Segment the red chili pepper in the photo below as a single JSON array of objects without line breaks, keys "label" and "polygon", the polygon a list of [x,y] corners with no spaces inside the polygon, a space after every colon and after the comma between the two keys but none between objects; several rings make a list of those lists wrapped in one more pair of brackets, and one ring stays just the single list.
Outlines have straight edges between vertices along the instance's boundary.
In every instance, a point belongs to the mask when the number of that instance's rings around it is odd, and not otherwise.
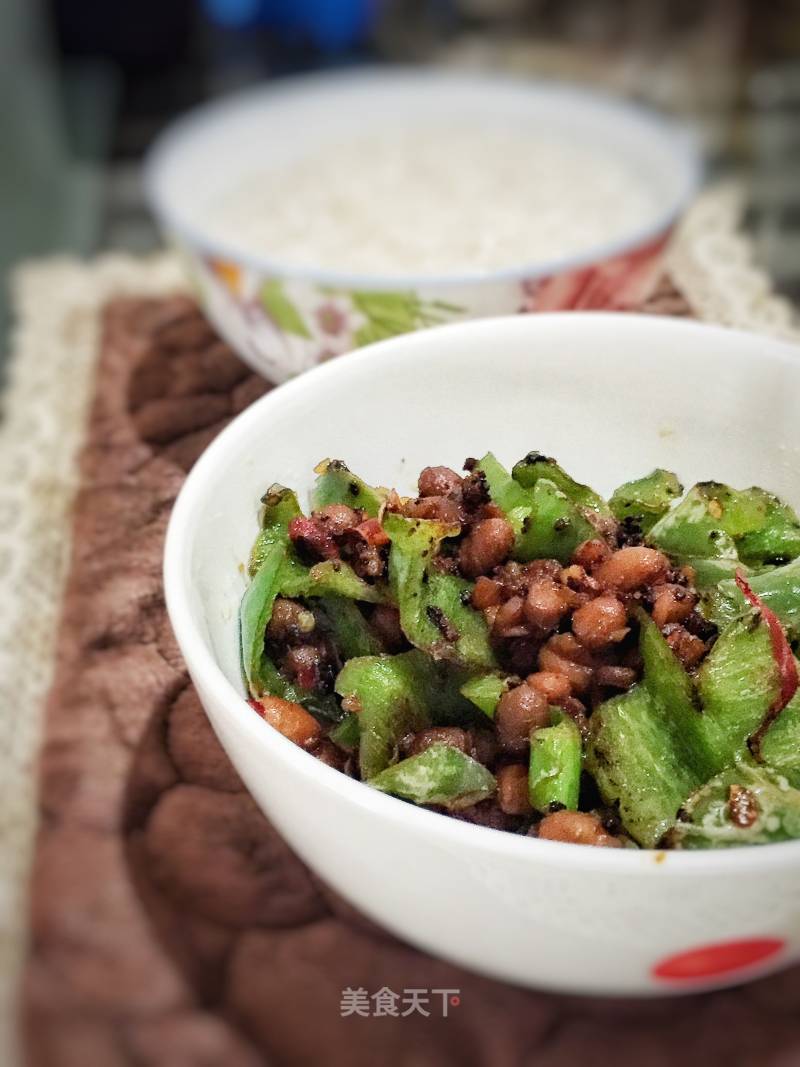
[{"label": "red chili pepper", "polygon": [[796,662],[790,645],[780,620],[752,589],[741,571],[737,571],[735,577],[736,584],[748,602],[759,611],[769,630],[773,655],[779,674],[779,691],[761,725],[748,741],[751,751],[756,758],[760,758],[760,744],[769,727],[792,699],[800,686]]},{"label": "red chili pepper", "polygon": [[367,543],[373,546],[382,546],[389,543],[390,539],[381,525],[377,518],[369,518],[355,527],[356,530]]}]

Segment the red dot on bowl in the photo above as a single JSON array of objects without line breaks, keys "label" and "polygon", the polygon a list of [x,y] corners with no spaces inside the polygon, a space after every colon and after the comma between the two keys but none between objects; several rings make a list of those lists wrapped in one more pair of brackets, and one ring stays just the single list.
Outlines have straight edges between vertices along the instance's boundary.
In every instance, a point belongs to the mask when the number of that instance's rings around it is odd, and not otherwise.
[{"label": "red dot on bowl", "polygon": [[786,942],[773,938],[754,938],[706,945],[668,957],[656,964],[652,971],[654,978],[670,981],[691,981],[727,975],[765,961],[780,952]]}]

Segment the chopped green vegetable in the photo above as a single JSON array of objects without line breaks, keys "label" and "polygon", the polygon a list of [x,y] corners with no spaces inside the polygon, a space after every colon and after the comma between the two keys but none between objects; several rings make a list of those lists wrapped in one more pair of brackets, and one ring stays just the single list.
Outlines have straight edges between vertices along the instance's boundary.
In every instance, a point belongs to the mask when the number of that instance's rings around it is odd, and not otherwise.
[{"label": "chopped green vegetable", "polygon": [[341,656],[347,659],[355,657],[378,655],[385,651],[382,643],[354,601],[343,596],[325,596],[318,599],[317,606],[317,614],[324,630],[329,634]]},{"label": "chopped green vegetable", "polygon": [[610,699],[596,709],[591,719],[592,733],[587,749],[587,768],[594,776],[602,797],[607,804],[616,804],[625,829],[643,847],[654,847],[673,824],[679,809],[687,796],[701,784],[702,780],[693,769],[686,765],[676,744],[673,730],[647,688],[640,683],[621,696]]},{"label": "chopped green vegetable", "polygon": [[358,746],[360,741],[360,720],[357,714],[351,712],[346,714],[339,724],[333,728],[330,734],[330,739],[336,744],[346,750],[351,751],[355,750]]},{"label": "chopped green vegetable", "polygon": [[668,842],[674,847],[685,849],[705,849],[780,842],[800,838],[800,790],[791,787],[785,777],[742,756],[735,765],[725,770],[693,794],[684,805],[681,818],[670,833]]},{"label": "chopped green vegetable", "polygon": [[534,451],[527,454],[525,458],[513,466],[512,477],[526,489],[533,489],[542,478],[552,483],[574,504],[588,508],[602,515],[610,515],[610,510],[606,501],[591,488],[576,481],[562,469],[555,460],[538,452]]},{"label": "chopped green vegetable", "polygon": [[547,478],[539,478],[532,489],[533,508],[530,517],[524,521],[516,555],[524,561],[540,558],[554,558],[565,564],[569,562],[579,543],[597,536],[595,528],[588,520],[582,507],[572,502],[566,494]]},{"label": "chopped green vegetable", "polygon": [[372,487],[351,472],[340,460],[325,460],[316,468],[318,475],[312,497],[312,506],[316,510],[331,504],[344,504],[357,509],[362,509],[369,517],[376,517],[387,495],[385,490]]},{"label": "chopped green vegetable", "polygon": [[491,499],[503,512],[515,531],[518,541],[524,525],[533,510],[533,498],[531,493],[522,487],[498,461],[490,451],[478,462],[477,467],[485,476]]},{"label": "chopped green vegetable", "polygon": [[674,473],[661,469],[656,469],[645,477],[628,482],[616,489],[608,502],[614,516],[621,521],[628,520],[635,522],[643,533],[647,533],[651,528],[670,508],[673,502],[681,496],[683,487]]},{"label": "chopped green vegetable", "polygon": [[286,551],[285,544],[274,543],[262,551],[260,565],[245,593],[240,606],[240,634],[242,663],[249,690],[255,697],[266,691],[265,680],[266,663],[265,644],[265,633],[271,617],[273,604],[278,593]]},{"label": "chopped green vegetable", "polygon": [[433,745],[420,754],[406,759],[387,769],[368,781],[372,787],[398,796],[418,804],[433,804],[453,808],[470,806],[490,796],[496,790],[496,781],[493,775],[481,764],[456,748],[444,745]]},{"label": "chopped green vegetable", "polygon": [[427,652],[436,659],[445,659],[472,668],[490,668],[495,666],[495,658],[489,643],[488,627],[482,615],[468,604],[473,583],[430,567],[443,539],[457,533],[459,528],[432,521],[409,519],[392,513],[384,518],[384,527],[392,542],[389,565],[390,587],[399,608],[401,626],[406,637],[414,646]]},{"label": "chopped green vegetable", "polygon": [[509,677],[498,674],[490,673],[478,675],[470,679],[462,685],[460,690],[461,694],[490,718],[494,717],[495,711],[500,698],[509,688]]},{"label": "chopped green vegetable", "polygon": [[257,572],[266,554],[273,545],[278,544],[285,546],[289,545],[288,526],[292,519],[302,514],[296,495],[293,491],[276,484],[271,487],[262,499],[261,529],[251,552],[248,571],[251,577]]},{"label": "chopped green vegetable", "polygon": [[529,775],[529,798],[533,807],[540,812],[547,812],[553,803],[575,811],[578,807],[582,758],[582,744],[579,731],[573,720],[563,715],[555,725],[535,730],[531,736]]},{"label": "chopped green vegetable", "polygon": [[446,663],[439,664],[417,649],[397,655],[370,656],[350,659],[337,677],[335,687],[340,696],[356,701],[360,709],[358,713],[361,734],[360,763],[362,778],[371,778],[397,759],[397,746],[405,734],[422,730],[433,724],[463,721],[472,715],[471,707],[458,691],[464,677]]},{"label": "chopped green vegetable", "polygon": [[[795,639],[800,637],[800,558],[787,564],[748,577],[749,585],[759,598],[773,611]],[[748,609],[743,595],[732,578],[721,582],[719,586],[709,594],[707,600],[709,617],[719,625],[725,625],[746,613]]]}]

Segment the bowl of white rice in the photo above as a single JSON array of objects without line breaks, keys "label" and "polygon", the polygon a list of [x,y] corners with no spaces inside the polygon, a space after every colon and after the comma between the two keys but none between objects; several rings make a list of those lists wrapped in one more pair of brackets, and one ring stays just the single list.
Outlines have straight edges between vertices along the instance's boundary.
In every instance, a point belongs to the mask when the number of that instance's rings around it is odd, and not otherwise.
[{"label": "bowl of white rice", "polygon": [[172,125],[152,147],[145,168],[148,197],[167,238],[180,252],[196,294],[220,334],[261,374],[280,382],[328,359],[374,341],[440,323],[520,311],[635,308],[652,290],[670,233],[698,187],[698,158],[688,135],[655,114],[592,92],[494,76],[387,68],[289,79],[208,104]]}]

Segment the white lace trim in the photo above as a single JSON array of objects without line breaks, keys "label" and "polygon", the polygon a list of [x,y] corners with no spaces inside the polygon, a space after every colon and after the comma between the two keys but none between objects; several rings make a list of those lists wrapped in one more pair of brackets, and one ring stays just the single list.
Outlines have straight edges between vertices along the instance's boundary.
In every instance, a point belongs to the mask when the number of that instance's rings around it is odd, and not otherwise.
[{"label": "white lace trim", "polygon": [[0,742],[0,1062],[6,1065],[20,1062],[15,1043],[15,981],[25,949],[25,886],[36,825],[35,770],[44,699],[52,678],[55,633],[70,553],[70,513],[78,483],[77,458],[84,433],[99,339],[100,309],[110,296],[122,292],[142,294],[171,291],[183,285],[179,269],[170,257],[159,256],[143,262],[124,257],[105,257],[88,266],[63,257],[21,267],[13,279],[13,294],[17,323],[12,339],[12,355],[0,432]]},{"label": "white lace trim", "polygon": [[[41,728],[42,705],[52,677],[56,627],[70,550],[70,511],[78,484],[77,457],[83,438],[99,339],[100,311],[113,294],[163,294],[185,286],[176,258],[166,253],[144,260],[111,255],[87,264],[60,257],[20,267],[13,283],[18,326],[13,337],[9,384],[5,396],[5,421],[0,428],[0,670],[0,1034],[0,1064],[15,1065],[15,983],[25,948],[25,886],[36,825],[35,763]],[[753,264],[749,242],[736,230],[743,200],[735,188],[715,189],[701,197],[680,228],[668,258],[671,276],[700,318],[800,341],[800,329],[787,301],[773,294],[767,277]]]}]

